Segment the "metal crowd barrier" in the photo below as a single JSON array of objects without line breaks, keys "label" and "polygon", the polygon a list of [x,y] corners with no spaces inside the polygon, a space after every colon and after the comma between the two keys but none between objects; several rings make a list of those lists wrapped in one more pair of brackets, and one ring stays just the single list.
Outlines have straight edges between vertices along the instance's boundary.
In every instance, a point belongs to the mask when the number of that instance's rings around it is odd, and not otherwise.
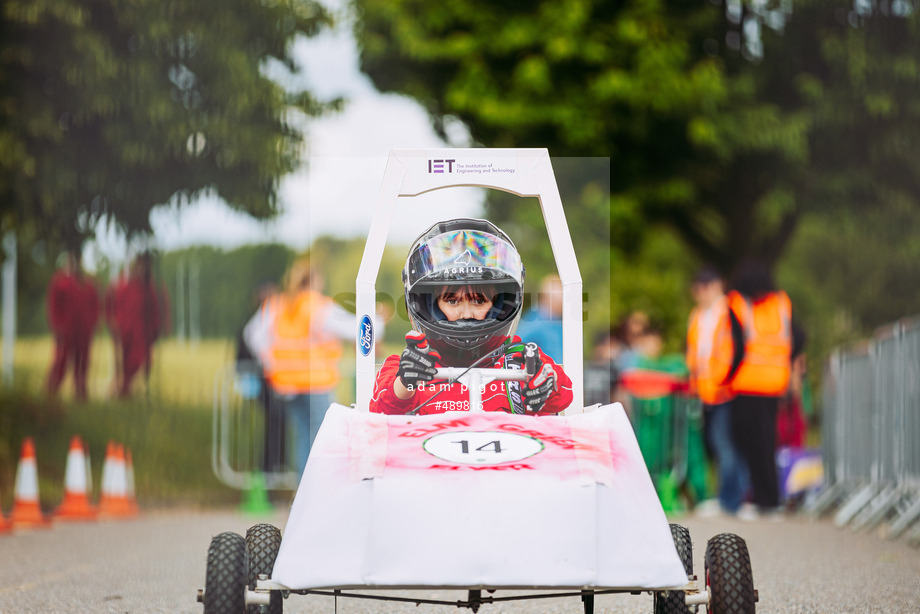
[{"label": "metal crowd barrier", "polygon": [[697,398],[688,392],[686,376],[635,368],[623,373],[620,382],[625,393],[629,416],[642,454],[664,510],[668,512],[682,512],[708,498],[706,479],[706,460],[704,448],[702,406]]},{"label": "metal crowd barrier", "polygon": [[[283,408],[266,387],[257,363],[241,362],[226,365],[215,374],[212,431],[212,468],[219,481],[233,488],[248,490],[256,483],[273,490],[296,489],[300,474],[291,468],[285,454],[286,442]],[[270,434],[266,438],[266,428]]]},{"label": "metal crowd barrier", "polygon": [[818,495],[805,509],[813,515],[833,512],[836,526],[849,526],[855,529],[873,528],[885,523],[889,538],[898,538],[913,528],[908,539],[920,542],[920,504],[920,316],[901,320],[879,329],[872,339],[859,345],[836,351],[829,360],[825,371],[823,397],[822,437],[825,483]]}]

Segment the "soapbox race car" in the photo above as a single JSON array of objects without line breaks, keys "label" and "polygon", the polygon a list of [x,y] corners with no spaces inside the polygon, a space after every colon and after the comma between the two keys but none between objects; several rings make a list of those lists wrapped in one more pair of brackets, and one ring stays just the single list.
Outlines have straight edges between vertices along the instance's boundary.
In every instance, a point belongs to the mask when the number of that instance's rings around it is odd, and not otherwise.
[{"label": "soapbox race car", "polygon": [[[282,535],[274,525],[256,524],[243,536],[228,531],[213,537],[208,552],[204,591],[198,593],[206,614],[249,612],[282,613],[284,599],[294,593],[458,606],[477,612],[482,605],[527,599],[579,597],[586,613],[594,612],[595,596],[613,593],[653,594],[654,613],[696,612],[700,605],[717,614],[753,614],[757,600],[747,546],[739,536],[725,532],[707,541],[704,577],[694,576],[692,545],[688,529],[667,521],[625,412],[619,403],[583,408],[582,378],[581,281],[547,150],[454,149],[391,152],[357,281],[357,400],[355,406],[331,405],[313,446]],[[500,381],[530,378],[530,363],[523,369],[439,368],[435,381],[461,382],[469,393],[469,410],[427,415],[382,415],[367,411],[374,374],[374,285],[396,198],[463,184],[447,174],[431,173],[432,160],[456,165],[476,163],[503,170],[486,179],[479,175],[475,184],[539,198],[563,287],[563,363],[573,383],[574,400],[562,416],[538,416],[482,411],[482,393]],[[395,591],[463,590],[467,598],[454,601],[391,594]]]}]

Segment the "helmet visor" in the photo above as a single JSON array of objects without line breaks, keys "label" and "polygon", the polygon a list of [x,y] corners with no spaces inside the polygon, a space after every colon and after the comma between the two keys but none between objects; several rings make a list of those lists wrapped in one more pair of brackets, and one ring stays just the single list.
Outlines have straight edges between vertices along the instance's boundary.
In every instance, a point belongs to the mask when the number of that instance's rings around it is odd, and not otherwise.
[{"label": "helmet visor", "polygon": [[506,279],[513,279],[519,284],[523,284],[523,271],[519,254],[512,244],[491,233],[474,230],[458,230],[437,235],[417,244],[407,260],[405,275],[407,287],[411,287],[420,281],[443,281],[453,283]]}]

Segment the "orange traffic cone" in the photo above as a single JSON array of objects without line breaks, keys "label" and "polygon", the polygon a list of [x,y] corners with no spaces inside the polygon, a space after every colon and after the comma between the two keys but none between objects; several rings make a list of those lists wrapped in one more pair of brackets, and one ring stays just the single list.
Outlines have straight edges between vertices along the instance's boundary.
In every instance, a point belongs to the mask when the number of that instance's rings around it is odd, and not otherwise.
[{"label": "orange traffic cone", "polygon": [[88,491],[89,491],[88,465],[86,453],[81,438],[75,435],[71,440],[65,471],[65,487],[63,501],[53,514],[56,520],[80,521],[95,520],[98,512],[95,507],[90,504]]},{"label": "orange traffic cone", "polygon": [[50,527],[50,522],[42,513],[39,500],[37,462],[34,444],[32,438],[28,437],[23,440],[20,459],[16,475],[14,504],[11,513],[10,521],[14,529],[27,528],[43,528]]},{"label": "orange traffic cone", "polygon": [[108,447],[103,471],[99,509],[100,516],[111,518],[127,518],[136,516],[136,512],[129,503],[127,495],[127,477],[124,448],[121,444],[110,442]]},{"label": "orange traffic cone", "polygon": [[0,510],[0,535],[7,534],[12,532],[12,522],[3,515],[2,510]]}]

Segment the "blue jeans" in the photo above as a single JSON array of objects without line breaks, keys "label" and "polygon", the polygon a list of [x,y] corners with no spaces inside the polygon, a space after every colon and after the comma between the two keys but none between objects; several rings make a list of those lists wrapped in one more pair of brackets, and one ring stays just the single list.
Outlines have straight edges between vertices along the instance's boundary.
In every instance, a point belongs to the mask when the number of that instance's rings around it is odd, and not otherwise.
[{"label": "blue jeans", "polygon": [[737,512],[750,483],[746,464],[738,451],[733,439],[731,425],[731,403],[725,403],[719,405],[707,406],[707,419],[710,423],[707,430],[710,446],[716,458],[719,477],[719,493],[718,497],[723,510],[733,514]]},{"label": "blue jeans", "polygon": [[331,402],[331,393],[317,393],[313,394],[291,395],[283,397],[290,425],[294,428],[294,440],[292,454],[292,459],[295,469],[302,475],[308,457],[314,441]]}]

